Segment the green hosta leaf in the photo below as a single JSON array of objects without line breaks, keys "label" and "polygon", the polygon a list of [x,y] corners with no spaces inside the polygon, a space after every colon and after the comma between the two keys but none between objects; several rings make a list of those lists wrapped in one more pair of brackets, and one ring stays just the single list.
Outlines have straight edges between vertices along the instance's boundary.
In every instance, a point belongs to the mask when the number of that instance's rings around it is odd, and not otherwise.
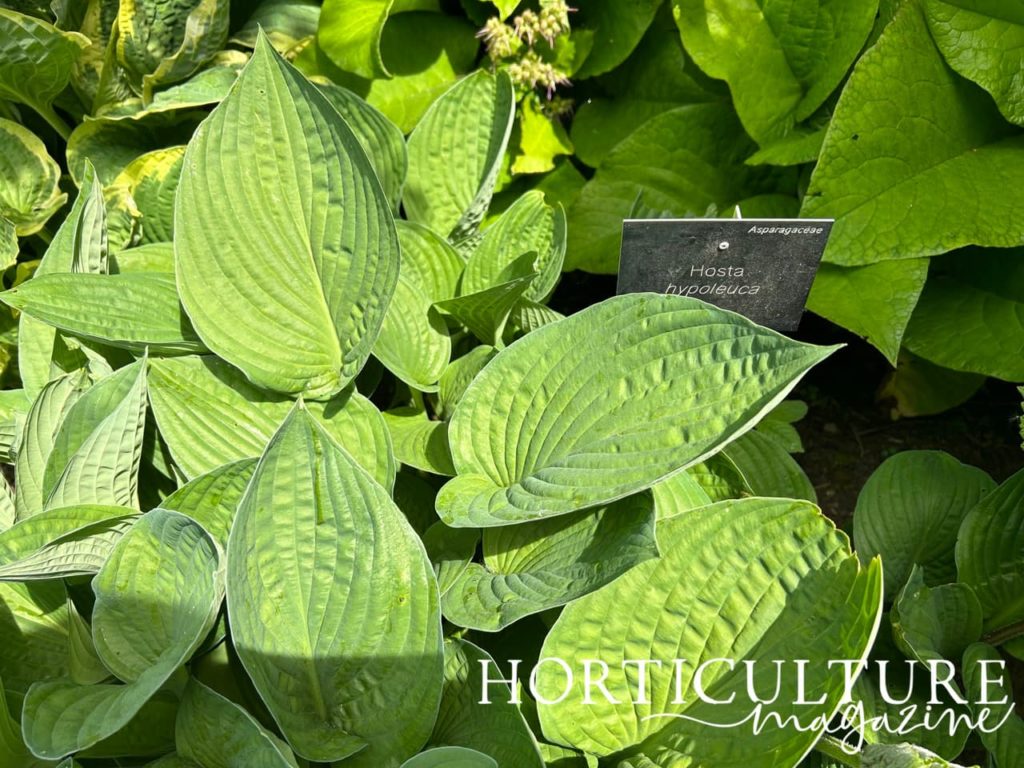
[{"label": "green hosta leaf", "polygon": [[652,486],[652,491],[657,519],[661,520],[670,518],[680,514],[712,504],[713,500],[693,475],[689,471],[678,473]]},{"label": "green hosta leaf", "polygon": [[860,757],[860,764],[862,768],[964,768],[957,764],[946,761],[933,753],[923,748],[907,744],[890,745],[874,744],[867,744]]},{"label": "green hosta leaf", "polygon": [[120,274],[140,272],[154,272],[174,275],[174,259],[173,244],[169,242],[153,242],[123,250],[111,256],[110,263],[110,274]]},{"label": "green hosta leaf", "polygon": [[129,163],[113,181],[113,185],[124,187],[131,196],[143,218],[142,241],[146,243],[161,242],[171,242],[173,238],[173,219],[174,199],[182,166],[185,147],[180,146],[157,150],[142,155]]},{"label": "green hosta leaf", "polygon": [[67,601],[69,620],[69,676],[74,683],[91,684],[103,682],[110,678],[111,674],[99,658],[92,636],[91,626],[79,612],[71,598]]},{"label": "green hosta leaf", "polygon": [[963,674],[969,702],[990,702],[983,705],[992,711],[985,721],[986,728],[977,730],[981,741],[992,754],[999,768],[1021,768],[1024,764],[1024,720],[1013,711],[1013,683],[1005,668],[999,672],[1000,663],[1006,665],[998,651],[989,645],[978,643],[968,648],[963,657]]},{"label": "green hosta leaf", "polygon": [[793,424],[800,421],[807,415],[809,408],[805,402],[798,400],[786,400],[778,406],[755,428],[757,432],[773,441],[789,453],[802,453],[804,449],[799,433]]},{"label": "green hosta leaf", "polygon": [[523,299],[516,304],[510,313],[506,328],[506,338],[509,331],[516,335],[524,335],[553,322],[564,319],[564,315],[542,304]]},{"label": "green hosta leaf", "polygon": [[69,622],[66,591],[63,581],[24,583],[0,583],[0,636],[5,640],[0,646],[0,675],[8,693],[24,694],[33,683],[63,676],[69,673]]},{"label": "green hosta leaf", "polygon": [[33,234],[41,229],[46,222],[67,200],[67,195],[61,192],[59,187],[60,169],[56,162],[50,157],[43,142],[30,131],[15,122],[0,118],[0,178],[5,179],[0,189],[0,217],[14,225],[16,234],[22,236]]},{"label": "green hosta leaf", "polygon": [[451,354],[451,341],[445,320],[434,307],[431,298],[415,284],[401,275],[398,280],[393,297],[373,349],[374,355],[396,376],[411,387],[423,392],[436,391],[438,380],[449,363]]},{"label": "green hosta leaf", "polygon": [[320,5],[313,0],[261,0],[243,26],[231,35],[230,42],[250,48],[255,46],[260,28],[266,33],[276,49],[283,53],[291,49],[302,40],[316,34],[319,19],[321,12]]},{"label": "green hosta leaf", "polygon": [[[151,361],[150,367],[150,400],[161,435],[166,442],[175,463],[189,479],[234,461],[260,456],[270,438],[293,404],[288,398],[253,386],[235,369],[214,357],[185,357]],[[375,406],[359,393],[349,390],[327,402],[307,404],[309,411],[377,482],[388,488],[392,488],[396,469],[387,428]]]},{"label": "green hosta leaf", "polygon": [[45,480],[45,471],[59,430],[66,414],[87,388],[88,381],[84,373],[66,375],[49,383],[44,387],[28,412],[16,464],[16,488],[15,503],[18,519],[24,519],[43,511],[49,490]]},{"label": "green hosta leaf", "polygon": [[189,679],[176,722],[176,742],[179,755],[207,768],[297,768],[297,764],[289,748],[263,727],[246,711],[195,679]]},{"label": "green hosta leaf", "polygon": [[[193,654],[215,622],[224,591],[223,568],[219,549],[197,523],[178,513],[157,509],[143,516],[121,540],[95,580],[96,603],[93,616],[94,638],[103,663],[127,683],[81,686],[65,680],[34,684],[26,697],[23,722],[25,740],[35,755],[53,760],[93,746],[122,729]],[[175,584],[175,589],[167,590],[167,583]]]},{"label": "green hosta leaf", "polygon": [[968,250],[933,259],[930,277],[907,328],[904,344],[912,352],[939,365],[956,370],[978,373],[1015,381],[1024,381],[1024,364],[1020,359],[1021,317],[1024,310],[1024,268],[1021,249]]},{"label": "green hosta leaf", "polygon": [[[441,629],[436,582],[424,549],[385,489],[372,480],[303,408],[295,408],[267,446],[239,507],[228,543],[228,608],[234,643],[241,661],[294,751],[304,758],[317,761],[347,760],[351,766],[396,766],[417,751],[429,734],[441,688]],[[277,595],[307,596],[297,600],[278,600]]]},{"label": "green hosta leaf", "polygon": [[97,115],[107,122],[122,120],[140,121],[158,114],[215,104],[224,99],[237,78],[239,71],[236,66],[213,66],[198,73],[186,81],[160,91],[145,105],[141,99],[129,98],[101,108]]},{"label": "green hosta leaf", "polygon": [[927,278],[929,263],[927,258],[898,260],[854,267],[842,267],[831,264],[822,264],[817,274],[808,299],[808,308],[820,315],[864,338],[881,352],[890,362],[895,364],[904,334]]},{"label": "green hosta leaf", "polygon": [[178,354],[203,353],[205,349],[182,310],[173,274],[141,273],[116,275],[64,273],[39,276],[1,294],[0,300],[34,318],[74,336],[139,353],[149,348],[156,354]]},{"label": "green hosta leaf", "polygon": [[100,382],[83,395],[68,411],[54,441],[54,447],[47,460],[44,481],[47,492],[45,508],[89,504],[111,505],[138,508],[138,477],[147,409],[146,386],[146,361],[142,360],[118,371]]},{"label": "green hosta leaf", "polygon": [[438,396],[440,401],[441,410],[446,418],[450,417],[461,400],[467,388],[489,361],[498,353],[494,348],[487,345],[481,345],[473,348],[464,355],[451,363],[442,375],[439,384]]},{"label": "green hosta leaf", "polygon": [[[544,643],[540,656],[561,658],[574,670],[583,670],[583,658],[607,664],[606,688],[621,704],[612,704],[596,692],[592,704],[584,703],[581,674],[561,702],[548,705],[568,689],[564,671],[551,663],[541,665],[537,683],[539,717],[547,738],[600,756],[627,749],[617,764],[624,767],[691,763],[726,768],[766,763],[794,765],[809,749],[819,734],[786,727],[769,728],[754,736],[748,718],[751,709],[743,660],[755,663],[755,691],[776,680],[773,659],[807,659],[807,690],[826,699],[822,704],[797,706],[794,676],[783,677],[781,696],[762,710],[808,722],[817,715],[831,716],[844,692],[844,675],[838,668],[826,669],[829,658],[862,659],[874,640],[881,608],[881,570],[877,561],[862,569],[847,542],[813,505],[803,502],[756,498],[718,504],[659,522],[658,531],[661,558],[639,565],[609,585],[565,608]],[[736,693],[734,702],[715,706],[695,698],[691,688],[696,664],[718,657],[732,659],[737,668],[714,664],[703,677],[704,689],[721,701]],[[646,678],[625,660],[665,659],[662,670],[651,664]],[[683,719],[679,715],[712,723],[737,723],[747,718],[744,725],[722,729]],[[670,659],[689,660],[678,673]],[[676,704],[676,673],[684,702]],[[594,675],[603,675],[605,667],[593,667]],[[622,610],[642,603],[643,611]],[[638,692],[641,679],[647,679],[643,693]]]},{"label": "green hosta leaf", "polygon": [[543,192],[531,191],[522,196],[485,230],[481,241],[468,260],[462,277],[461,293],[468,294],[485,290],[501,283],[503,272],[525,253],[533,252],[537,256],[532,270],[538,275],[524,292],[525,298],[539,302],[545,301],[554,289],[561,274],[566,244],[566,225],[564,211],[560,207],[552,207],[545,204]]},{"label": "green hosta leaf", "polygon": [[926,586],[922,569],[915,565],[909,579],[901,591],[892,612],[893,634],[894,641],[909,658],[915,658],[923,663],[939,659],[958,660],[969,645],[980,639],[982,630],[982,608],[972,589],[963,583],[944,584],[931,588]]},{"label": "green hosta leaf", "polygon": [[482,70],[462,80],[436,100],[417,125],[408,142],[409,171],[402,204],[409,219],[446,235],[456,244],[474,234],[487,211],[513,125],[515,102],[512,84],[507,75],[499,71],[496,77]]},{"label": "green hosta leaf", "polygon": [[576,75],[580,79],[594,76],[610,71],[625,60],[637,45],[654,18],[661,0],[639,0],[625,3],[614,0],[595,0],[581,5],[578,12],[570,19],[574,30],[594,29],[594,41],[589,55]]},{"label": "green hosta leaf", "polygon": [[219,467],[196,477],[168,496],[161,503],[161,507],[180,512],[197,521],[221,546],[226,547],[229,533],[239,503],[256,466],[256,459],[243,459]]},{"label": "green hosta leaf", "polygon": [[487,687],[488,704],[480,703],[483,690],[482,665],[487,665],[489,677],[493,679],[503,677],[488,654],[468,641],[460,639],[447,639],[444,645],[445,656],[444,693],[430,745],[455,745],[474,749],[491,757],[501,766],[515,766],[519,768],[541,768],[544,764],[540,756],[537,745],[522,715],[514,704],[513,694],[505,682],[495,682]]},{"label": "green hosta leaf", "polygon": [[[948,69],[931,36],[918,2],[904,3],[875,46],[860,59],[838,103],[800,215],[836,218],[825,254],[826,261],[847,266],[867,264],[888,259],[907,259],[934,255],[968,244],[1004,247],[1020,244],[1024,234],[1014,213],[1024,201],[1018,197],[1021,187],[1012,181],[1024,170],[1023,138],[1012,132],[986,94]],[[938,219],[947,223],[940,228],[933,225]],[[928,82],[927,90],[914,85]]]},{"label": "green hosta leaf", "polygon": [[[455,526],[495,526],[567,513],[627,496],[711,455],[744,432],[785,397],[799,377],[833,350],[800,344],[756,326],[741,317],[683,297],[640,294],[611,299],[531,333],[498,355],[471,384],[451,421],[450,436],[457,477],[442,489],[436,506],[443,520]],[[487,445],[478,439],[483,433],[494,437]]]},{"label": "green hosta leaf", "polygon": [[16,263],[19,251],[19,245],[15,225],[4,218],[0,217],[0,269],[6,269]]},{"label": "green hosta leaf", "polygon": [[0,7],[0,98],[28,105],[48,119],[60,122],[53,113],[52,102],[67,86],[74,63],[83,50],[89,46],[90,40],[82,34],[61,31],[45,21]]},{"label": "green hosta leaf", "polygon": [[164,756],[153,762],[147,764],[146,768],[204,768],[193,761],[186,758],[182,757],[176,753],[172,753]]},{"label": "green hosta leaf", "polygon": [[638,564],[658,556],[654,527],[655,519],[653,500],[649,494],[639,494],[594,511],[586,511],[530,524],[485,529],[483,533],[484,565],[471,563],[441,599],[445,618],[458,626],[487,631],[498,631],[524,616],[562,605],[602,587]]},{"label": "green hosta leaf", "polygon": [[21,736],[20,724],[12,715],[7,703],[2,679],[0,679],[0,761],[4,765],[13,768],[41,768],[48,764],[34,758],[25,746]]},{"label": "green hosta leaf", "polygon": [[114,546],[138,515],[137,511],[124,507],[81,505],[50,510],[25,519],[0,535],[0,580],[9,581],[62,578],[94,574],[100,570]]},{"label": "green hosta leaf", "polygon": [[351,91],[331,83],[324,83],[320,86],[322,92],[345,120],[359,141],[377,174],[393,211],[397,214],[407,171],[407,154],[404,135],[388,118]]},{"label": "green hosta leaf", "polygon": [[858,498],[853,520],[853,532],[857,552],[866,559],[880,554],[884,563],[886,596],[893,599],[908,579],[915,564],[921,566],[926,584],[935,585],[954,581],[956,574],[952,557],[961,523],[974,506],[996,486],[990,477],[980,469],[962,464],[947,454],[935,451],[905,451],[889,458],[870,476]]},{"label": "green hosta leaf", "polygon": [[401,768],[499,768],[499,764],[490,757],[474,750],[462,747],[453,747],[449,746],[430,749],[411,758],[402,764]]},{"label": "green hosta leaf", "polygon": [[[178,284],[182,302],[200,337],[216,354],[243,370],[254,383],[275,390],[318,397],[336,394],[352,379],[368,358],[398,278],[399,250],[391,214],[376,175],[354,135],[325,97],[262,39],[230,95],[197,130],[186,153],[176,204],[175,247]],[[219,244],[211,253],[209,242]]]},{"label": "green hosta leaf", "polygon": [[788,166],[814,162],[819,155],[826,135],[826,129],[802,130],[798,129],[784,138],[765,147],[752,155],[745,161],[750,165],[769,165]]},{"label": "green hosta leaf", "polygon": [[930,31],[944,57],[951,67],[963,76],[977,83],[991,93],[1004,116],[1018,125],[1024,124],[1024,84],[1020,75],[1024,61],[1024,12],[1013,4],[996,4],[974,3],[969,0],[946,2],[939,0],[925,0],[924,7]]},{"label": "green hosta leaf", "polygon": [[461,529],[451,528],[440,522],[434,522],[421,536],[424,546],[433,565],[439,588],[439,592],[443,600],[445,594],[457,581],[466,570],[475,556],[481,539],[481,532],[476,529]]},{"label": "green hosta leaf", "polygon": [[395,503],[402,511],[416,532],[422,537],[439,520],[434,510],[434,502],[437,492],[436,486],[417,472],[404,470],[399,472],[396,478],[393,495]]},{"label": "green hosta leaf", "polygon": [[981,604],[985,618],[984,627],[988,632],[1024,619],[1024,574],[1019,567],[1020,558],[1024,552],[1024,471],[1016,473],[974,507],[963,520],[956,543],[956,564],[960,581],[972,587]]},{"label": "green hosta leaf", "polygon": [[367,79],[391,77],[382,57],[381,42],[385,25],[391,13],[414,10],[437,10],[436,0],[352,0],[327,0],[324,5],[317,30],[317,37],[319,45],[335,64],[343,70]]},{"label": "green hosta leaf", "polygon": [[185,79],[213,57],[225,44],[228,34],[230,3],[226,0],[189,0],[168,5],[153,5],[142,0],[125,0],[118,13],[117,44],[118,59],[128,72],[136,86],[141,88],[144,100],[149,102],[154,88]]},{"label": "green hosta leaf", "polygon": [[383,416],[392,440],[395,457],[401,463],[414,468],[436,474],[450,477],[455,475],[448,439],[448,423],[429,419],[425,412],[411,407],[403,407],[384,412]]},{"label": "green hosta leaf", "polygon": [[956,371],[938,366],[910,353],[906,352],[900,355],[897,369],[891,373],[879,391],[878,400],[891,400],[894,404],[892,411],[894,416],[927,416],[945,412],[967,401],[983,386],[986,380],[984,376]]},{"label": "green hosta leaf", "polygon": [[728,82],[736,109],[747,131],[762,145],[784,137],[798,124],[813,114],[841,81],[865,43],[875,21],[877,1],[849,3],[838,0],[797,0],[780,4],[742,0],[673,0],[673,10],[687,51],[707,74]]},{"label": "green hosta leaf", "polygon": [[617,272],[621,234],[621,220],[629,215],[638,195],[642,193],[647,204],[655,209],[702,213],[712,204],[723,208],[748,196],[756,171],[743,163],[753,147],[731,109],[719,104],[701,104],[676,108],[652,118],[622,141],[610,152],[569,211],[569,235],[566,268],[612,274]]},{"label": "green hosta leaf", "polygon": [[465,261],[444,238],[426,227],[401,220],[396,222],[402,253],[402,275],[424,292],[435,302],[451,298],[456,295],[460,277],[465,267]]},{"label": "green hosta leaf", "polygon": [[184,670],[179,670],[164,688],[160,690],[145,702],[137,714],[122,728],[114,734],[80,753],[82,757],[97,758],[115,758],[126,755],[144,755],[151,756],[165,754],[174,747],[174,724],[179,702],[178,690],[183,687],[186,677]]},{"label": "green hosta leaf", "polygon": [[760,432],[752,431],[745,434],[727,447],[724,452],[736,466],[754,495],[799,499],[815,502],[817,497],[814,487],[801,467],[783,447]]},{"label": "green hosta leaf", "polygon": [[[521,300],[536,278],[535,273],[518,276],[478,292],[465,294],[457,297],[436,303],[436,307],[451,315],[470,330],[479,339],[489,345],[497,345],[501,343],[502,336],[512,309]],[[513,266],[531,267],[536,257],[531,253],[516,260]]]}]

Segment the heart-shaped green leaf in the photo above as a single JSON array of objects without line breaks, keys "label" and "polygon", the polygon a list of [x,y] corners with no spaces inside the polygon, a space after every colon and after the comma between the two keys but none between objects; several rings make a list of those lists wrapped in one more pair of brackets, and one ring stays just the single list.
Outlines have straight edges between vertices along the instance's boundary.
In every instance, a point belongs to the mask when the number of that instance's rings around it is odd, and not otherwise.
[{"label": "heart-shaped green leaf", "polygon": [[26,236],[39,231],[50,217],[63,205],[68,196],[59,189],[60,168],[48,153],[43,142],[30,131],[19,124],[12,121],[0,118],[0,176],[5,180],[0,189],[0,217],[13,224],[17,235]]}]

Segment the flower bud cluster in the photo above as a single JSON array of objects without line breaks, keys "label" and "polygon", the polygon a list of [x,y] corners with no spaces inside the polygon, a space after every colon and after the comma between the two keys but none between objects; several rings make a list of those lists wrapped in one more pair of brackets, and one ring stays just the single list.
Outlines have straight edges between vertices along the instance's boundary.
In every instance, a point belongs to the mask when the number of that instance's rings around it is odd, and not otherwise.
[{"label": "flower bud cluster", "polygon": [[538,53],[534,46],[541,40],[545,40],[550,48],[554,48],[557,39],[570,33],[569,14],[574,11],[564,0],[540,0],[539,10],[525,9],[507,24],[496,17],[491,17],[477,35],[485,42],[489,57],[495,65],[502,64],[517,87],[524,90],[543,89],[550,101],[558,87],[571,84],[567,75]]}]

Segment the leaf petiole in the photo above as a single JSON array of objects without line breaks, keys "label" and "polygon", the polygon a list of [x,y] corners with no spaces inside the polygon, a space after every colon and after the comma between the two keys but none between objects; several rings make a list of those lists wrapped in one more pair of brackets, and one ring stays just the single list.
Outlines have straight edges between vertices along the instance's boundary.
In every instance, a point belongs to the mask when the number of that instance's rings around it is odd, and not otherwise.
[{"label": "leaf petiole", "polygon": [[827,734],[822,736],[815,746],[815,750],[833,760],[837,761],[843,765],[853,768],[860,768],[862,763],[859,753],[850,754],[839,740]]}]

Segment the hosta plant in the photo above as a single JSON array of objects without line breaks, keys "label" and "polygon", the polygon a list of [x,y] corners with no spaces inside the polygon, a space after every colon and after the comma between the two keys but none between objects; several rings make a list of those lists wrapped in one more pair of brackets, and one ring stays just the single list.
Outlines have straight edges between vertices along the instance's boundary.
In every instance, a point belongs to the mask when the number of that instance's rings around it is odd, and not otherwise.
[{"label": "hosta plant", "polygon": [[[563,211],[538,192],[525,193],[484,226],[514,116],[513,86],[503,72],[471,74],[436,99],[407,140],[386,118],[348,91],[307,80],[263,36],[224,100],[201,122],[182,154],[172,210],[173,238],[127,248],[110,236],[111,215],[99,170],[86,161],[75,200],[32,277],[0,295],[18,315],[21,389],[10,391],[3,447],[14,481],[0,496],[0,745],[7,765],[307,766],[478,766],[739,764],[797,765],[821,731],[726,732],[671,719],[691,709],[662,701],[653,720],[613,706],[581,714],[577,696],[555,703],[547,674],[534,681],[539,700],[504,682],[486,686],[493,703],[480,704],[481,683],[512,642],[517,653],[616,660],[671,647],[699,655],[702,638],[755,663],[782,652],[797,659],[865,658],[878,625],[884,579],[877,560],[858,562],[850,544],[810,501],[754,495],[813,496],[788,453],[801,448],[792,426],[803,408],[784,399],[803,374],[833,350],[800,343],[697,301],[648,293],[611,299],[565,318],[544,305],[559,278],[566,236]],[[840,702],[844,678],[819,669],[813,683],[825,692],[812,713],[827,718]]]}]

